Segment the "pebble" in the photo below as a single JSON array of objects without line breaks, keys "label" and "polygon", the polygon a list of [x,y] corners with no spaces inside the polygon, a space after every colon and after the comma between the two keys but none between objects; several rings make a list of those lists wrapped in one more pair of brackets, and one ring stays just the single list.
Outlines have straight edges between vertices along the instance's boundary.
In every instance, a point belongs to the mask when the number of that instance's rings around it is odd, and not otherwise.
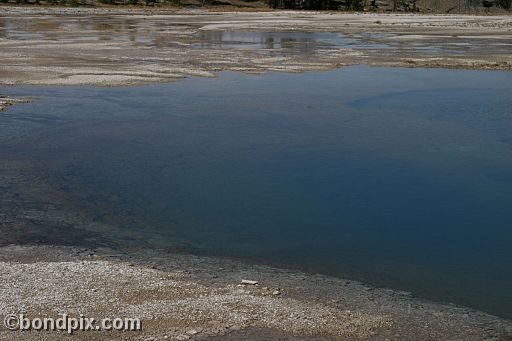
[{"label": "pebble", "polygon": [[200,332],[194,329],[191,329],[186,332],[188,335],[196,335]]},{"label": "pebble", "polygon": [[241,280],[241,284],[246,285],[257,285],[258,283],[258,281],[243,279]]}]

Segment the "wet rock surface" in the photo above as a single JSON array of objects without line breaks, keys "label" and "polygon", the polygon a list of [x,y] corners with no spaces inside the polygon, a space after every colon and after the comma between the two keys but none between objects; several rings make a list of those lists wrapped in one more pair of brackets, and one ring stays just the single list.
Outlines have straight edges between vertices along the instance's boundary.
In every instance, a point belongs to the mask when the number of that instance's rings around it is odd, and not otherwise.
[{"label": "wet rock surface", "polygon": [[10,106],[19,103],[25,103],[29,100],[25,99],[17,99],[11,98],[7,96],[3,95],[0,94],[0,111],[2,111],[6,109]]}]

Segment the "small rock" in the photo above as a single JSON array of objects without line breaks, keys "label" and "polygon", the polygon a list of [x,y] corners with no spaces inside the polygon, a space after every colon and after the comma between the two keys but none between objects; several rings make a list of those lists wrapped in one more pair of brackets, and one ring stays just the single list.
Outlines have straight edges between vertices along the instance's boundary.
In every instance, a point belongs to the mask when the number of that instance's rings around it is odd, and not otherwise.
[{"label": "small rock", "polygon": [[196,335],[200,332],[194,329],[191,329],[186,332],[188,335]]},{"label": "small rock", "polygon": [[276,296],[281,294],[282,293],[278,290],[274,290],[276,291],[273,291],[273,295],[275,295]]},{"label": "small rock", "polygon": [[243,279],[242,278],[241,284],[246,285],[257,285],[258,283],[258,281]]},{"label": "small rock", "polygon": [[181,334],[177,336],[176,339],[176,340],[181,341],[189,340],[190,338],[190,336],[188,335]]}]

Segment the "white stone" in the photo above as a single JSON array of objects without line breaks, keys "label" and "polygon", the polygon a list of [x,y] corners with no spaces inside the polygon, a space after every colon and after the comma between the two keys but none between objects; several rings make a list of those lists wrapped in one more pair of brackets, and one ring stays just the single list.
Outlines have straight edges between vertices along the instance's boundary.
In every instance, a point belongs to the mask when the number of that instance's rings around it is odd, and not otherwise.
[{"label": "white stone", "polygon": [[258,281],[243,279],[242,278],[241,284],[246,285],[254,285],[258,284]]}]

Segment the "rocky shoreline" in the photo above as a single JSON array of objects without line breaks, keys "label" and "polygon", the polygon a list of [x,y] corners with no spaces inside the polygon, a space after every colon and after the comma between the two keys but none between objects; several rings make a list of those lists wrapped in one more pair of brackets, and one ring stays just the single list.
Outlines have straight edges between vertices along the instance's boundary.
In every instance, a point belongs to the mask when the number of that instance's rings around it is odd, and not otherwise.
[{"label": "rocky shoreline", "polygon": [[[3,284],[0,311],[3,315],[23,311],[28,316],[55,316],[60,313],[100,317],[129,317],[142,319],[143,330],[137,332],[77,333],[73,339],[101,340],[105,337],[128,340],[197,340],[213,338],[260,340],[264,335],[266,339],[379,340],[505,340],[512,335],[512,323],[489,315],[460,307],[431,303],[413,298],[407,293],[369,287],[361,283],[319,275],[312,275],[260,265],[247,264],[232,260],[188,255],[170,254],[155,250],[127,254],[107,248],[90,249],[56,246],[10,246],[0,247],[0,276]],[[53,332],[42,331],[22,334],[25,340],[52,340]],[[0,337],[5,340],[19,339],[21,333],[1,330]],[[242,280],[248,278],[259,283],[242,284]]]}]

